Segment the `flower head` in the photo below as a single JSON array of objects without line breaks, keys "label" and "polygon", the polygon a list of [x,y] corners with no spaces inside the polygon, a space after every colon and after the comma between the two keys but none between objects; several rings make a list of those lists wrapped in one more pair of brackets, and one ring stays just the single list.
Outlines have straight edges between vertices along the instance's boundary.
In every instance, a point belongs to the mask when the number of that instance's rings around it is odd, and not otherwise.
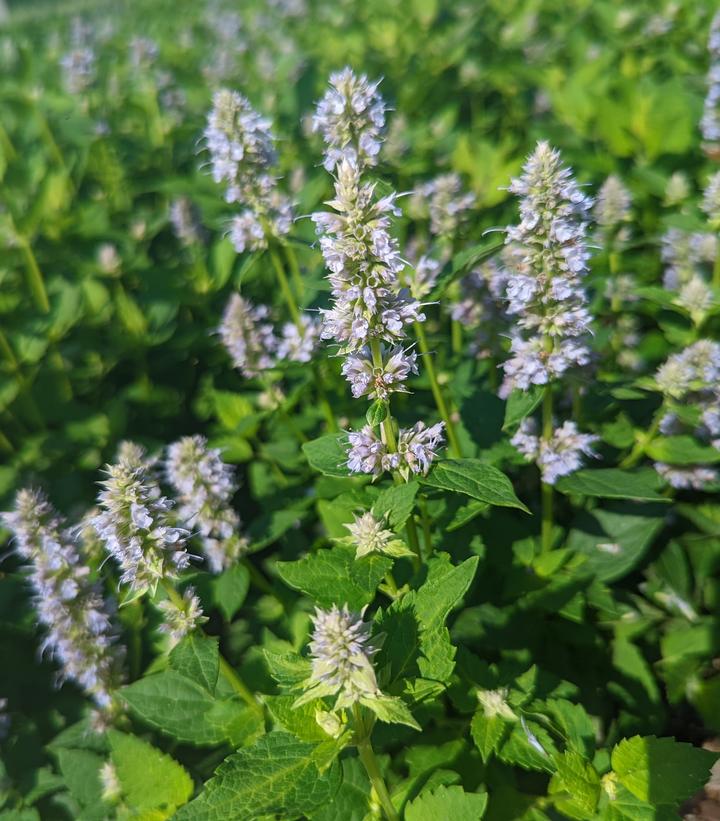
[{"label": "flower head", "polygon": [[278,341],[277,354],[279,360],[287,360],[293,362],[306,363],[312,361],[313,357],[318,346],[321,330],[321,321],[317,318],[302,314],[298,323],[292,322],[285,323],[282,328],[281,335]]},{"label": "flower head", "polygon": [[710,61],[710,65],[707,77],[707,92],[700,127],[703,138],[709,144],[720,143],[720,11],[718,11],[712,19],[708,43],[708,49]]},{"label": "flower head", "polygon": [[172,578],[189,565],[190,557],[185,548],[190,533],[184,528],[175,526],[171,517],[172,503],[163,496],[148,464],[131,459],[121,458],[118,462],[106,467],[108,478],[101,483],[103,489],[98,496],[99,513],[93,518],[92,523],[106,550],[117,562],[121,570],[121,582],[128,585],[132,592],[139,595],[148,590],[154,590],[162,579]]},{"label": "flower head", "polygon": [[105,714],[113,708],[113,692],[120,684],[122,654],[116,643],[117,634],[111,620],[111,610],[103,598],[99,587],[91,581],[90,569],[77,549],[73,535],[65,528],[62,520],[42,493],[35,490],[25,489],[18,492],[13,511],[3,515],[3,522],[14,534],[16,553],[31,565],[31,578],[39,620],[48,631],[42,647],[62,666],[61,678],[75,681],[95,702]]},{"label": "flower head", "polygon": [[716,483],[718,479],[718,473],[715,469],[701,466],[687,467],[680,467],[669,465],[664,463],[656,462],[654,466],[658,474],[673,488],[680,489],[705,490],[707,485]]},{"label": "flower head", "polygon": [[167,599],[158,604],[163,616],[163,623],[158,630],[168,636],[171,647],[175,646],[186,636],[207,620],[203,613],[200,601],[192,587],[188,587],[179,601],[172,599]]},{"label": "flower head", "polygon": [[703,194],[703,198],[701,206],[708,218],[711,227],[715,230],[720,229],[720,170],[711,176],[708,181]]},{"label": "flower head", "polygon": [[219,329],[219,334],[235,365],[249,379],[274,366],[278,343],[272,325],[269,321],[269,309],[265,306],[256,306],[235,292],[227,303]]},{"label": "flower head", "polygon": [[392,531],[386,528],[385,516],[378,518],[371,512],[365,512],[359,516],[355,516],[352,523],[345,525],[350,534],[347,540],[356,547],[356,557],[360,558],[371,553],[378,553],[392,555],[405,555],[406,549],[398,551],[398,547],[402,548],[403,544]]},{"label": "flower head", "polygon": [[198,533],[202,541],[203,549],[212,572],[219,573],[233,565],[247,546],[247,540],[240,535],[240,518],[231,505],[231,500],[237,488],[231,467],[223,462],[219,450],[209,448],[204,437],[197,435],[183,438],[169,446],[165,463],[165,472],[169,482],[179,496],[178,516],[188,529]]},{"label": "flower head", "polygon": [[449,173],[441,175],[417,187],[413,200],[415,210],[430,217],[430,231],[434,236],[451,238],[455,236],[466,219],[469,211],[474,207],[476,199],[474,194],[463,190],[462,180],[458,174]]},{"label": "flower head", "polygon": [[356,75],[350,67],[330,75],[329,88],[317,105],[312,124],[313,131],[321,133],[326,144],[324,164],[326,170],[331,171],[342,161],[348,161],[358,168],[375,165],[381,145],[381,135],[385,122],[385,103],[377,90],[379,82],[370,82],[365,75]]},{"label": "flower head", "polygon": [[348,355],[342,367],[342,372],[350,383],[353,396],[357,398],[365,395],[372,399],[387,400],[392,392],[406,392],[402,383],[412,374],[418,374],[417,356],[414,351],[397,346],[388,351],[382,345],[380,349],[380,365],[375,366],[370,348],[366,346],[359,351]]},{"label": "flower head", "polygon": [[348,610],[347,605],[340,609],[334,605],[330,610],[316,609],[313,619],[314,626],[309,647],[312,661],[312,672],[306,684],[305,692],[295,703],[296,707],[317,697],[336,696],[335,710],[349,707],[365,698],[373,698],[380,694],[372,661],[377,649],[371,638],[371,624],[363,621],[362,615]]},{"label": "flower head", "polygon": [[605,232],[611,231],[630,219],[630,210],[632,202],[630,193],[617,175],[610,175],[605,181],[599,190],[594,209],[594,218],[599,227]]},{"label": "flower head", "polygon": [[510,442],[522,453],[525,458],[536,462],[541,471],[543,483],[554,485],[557,479],[577,471],[582,465],[584,456],[595,456],[592,446],[600,438],[591,434],[580,433],[575,422],[565,421],[562,426],[554,430],[549,440],[537,436],[534,420],[525,418]]},{"label": "flower head", "polygon": [[169,215],[170,221],[176,236],[183,246],[191,246],[200,242],[202,238],[202,229],[199,222],[196,210],[190,200],[186,197],[180,197],[173,200],[170,206]]}]

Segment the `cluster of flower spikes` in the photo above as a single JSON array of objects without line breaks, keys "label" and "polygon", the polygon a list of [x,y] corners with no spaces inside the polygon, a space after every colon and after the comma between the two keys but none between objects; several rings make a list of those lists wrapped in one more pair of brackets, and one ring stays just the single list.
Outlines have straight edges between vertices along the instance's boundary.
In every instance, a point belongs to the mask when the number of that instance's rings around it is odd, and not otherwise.
[{"label": "cluster of flower spikes", "polygon": [[[409,347],[403,348],[407,325],[425,320],[420,303],[400,284],[399,275],[405,266],[397,241],[390,233],[391,217],[400,215],[394,192],[378,198],[375,185],[363,180],[363,170],[376,161],[384,119],[385,106],[375,84],[347,69],[331,76],[330,88],[318,105],[315,121],[326,142],[325,168],[335,168],[335,197],[326,204],[334,210],[312,214],[331,285],[333,305],[322,311],[322,338],[335,340],[346,360],[342,369],[356,398],[363,396],[387,400],[391,393],[403,390],[403,382],[417,370],[416,355]],[[397,448],[392,448],[369,425],[349,436],[348,466],[351,471],[378,474],[385,470],[397,470],[403,475],[427,472],[442,439],[442,424],[428,428],[420,421],[411,429],[400,429]]]},{"label": "cluster of flower spikes", "polygon": [[335,697],[334,709],[344,709],[364,700],[376,698],[380,693],[372,661],[377,649],[371,638],[371,623],[363,621],[363,613],[353,613],[345,606],[339,608],[334,604],[330,610],[316,609],[313,619],[313,631],[309,646],[311,655],[311,674],[304,686],[304,692],[294,703],[295,708],[317,698]]},{"label": "cluster of flower spikes", "polygon": [[475,206],[476,199],[474,194],[464,190],[460,176],[455,173],[446,173],[419,185],[415,190],[411,203],[411,208],[418,213],[430,217],[430,233],[436,237],[449,238],[455,237],[465,220],[469,211]]},{"label": "cluster of flower spikes", "polygon": [[707,79],[707,92],[704,105],[704,110],[700,126],[703,138],[708,145],[716,149],[720,148],[720,11],[718,11],[712,19],[708,43],[708,48],[710,63]]},{"label": "cluster of flower spikes", "polygon": [[226,201],[243,205],[243,210],[233,218],[230,229],[230,238],[237,251],[266,249],[273,238],[277,239],[289,233],[293,219],[292,205],[288,197],[279,190],[272,171],[277,159],[269,121],[254,110],[247,99],[237,92],[221,89],[215,93],[204,133],[214,181],[226,184]]},{"label": "cluster of flower spikes", "polygon": [[252,378],[284,361],[306,363],[311,361],[320,335],[320,320],[303,314],[300,318],[301,330],[297,323],[287,322],[283,324],[278,334],[272,322],[270,309],[264,305],[256,305],[235,292],[227,303],[218,332],[235,366],[245,377]]},{"label": "cluster of flower spikes", "polygon": [[96,77],[96,56],[92,41],[92,28],[82,22],[79,18],[75,18],[72,23],[71,38],[71,49],[60,58],[60,65],[66,90],[72,95],[81,95],[92,85]]},{"label": "cluster of flower spikes", "polygon": [[92,581],[90,568],[78,549],[74,534],[65,528],[61,519],[43,493],[29,488],[18,491],[13,511],[2,516],[5,526],[13,532],[16,552],[31,565],[31,578],[39,620],[48,629],[43,647],[62,667],[62,678],[74,681],[93,699],[99,709],[98,724],[102,726],[103,718],[110,718],[115,708],[113,693],[121,683],[122,651],[116,643],[117,634],[113,624],[111,607],[103,598],[99,586]]},{"label": "cluster of flower spikes", "polygon": [[[504,363],[505,378],[499,394],[506,398],[513,389],[527,390],[533,385],[546,385],[559,378],[574,366],[588,365],[591,354],[583,338],[589,334],[591,317],[586,305],[588,299],[580,281],[586,272],[589,255],[585,239],[592,200],[584,195],[572,177],[570,169],[563,167],[559,153],[544,142],[539,142],[534,152],[525,163],[523,176],[512,181],[510,190],[521,198],[520,207],[521,223],[507,229],[506,242],[516,246],[515,264],[506,281],[507,314],[517,318],[517,325],[526,335],[516,332],[511,343],[511,358]],[[532,419],[524,421],[511,442],[528,458],[536,460],[543,474],[543,481],[550,484],[580,468],[582,454],[592,454],[591,446],[597,437],[581,434],[573,423],[567,422],[548,438],[537,437]]]},{"label": "cluster of flower spikes", "polygon": [[231,500],[237,488],[232,467],[222,461],[220,450],[209,448],[204,437],[197,435],[182,438],[169,446],[164,465],[165,474],[169,483],[176,492],[179,503],[178,516],[188,529],[199,535],[208,564],[213,573],[219,573],[231,567],[247,547],[247,540],[239,534],[240,517],[231,506]]},{"label": "cluster of flower spikes", "polygon": [[[683,433],[687,427],[672,407],[672,403],[680,403],[682,407],[692,406],[700,412],[699,420],[693,431],[697,437],[720,449],[720,344],[709,340],[699,340],[678,353],[671,355],[656,373],[655,380],[670,408],[660,421],[660,431],[667,436]],[[719,473],[713,468],[702,466],[680,467],[658,462],[654,468],[668,483],[677,488],[704,489],[706,485],[717,481]]]}]

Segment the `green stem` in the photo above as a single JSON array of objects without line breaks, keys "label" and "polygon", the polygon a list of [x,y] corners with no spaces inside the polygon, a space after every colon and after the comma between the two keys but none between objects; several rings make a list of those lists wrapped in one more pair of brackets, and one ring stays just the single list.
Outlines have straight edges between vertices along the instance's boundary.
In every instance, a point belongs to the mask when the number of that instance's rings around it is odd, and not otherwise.
[{"label": "green stem", "polygon": [[630,453],[620,462],[619,468],[629,468],[635,466],[645,453],[650,444],[659,430],[660,423],[665,413],[665,407],[663,403],[656,413],[650,427],[643,435],[638,438]]},{"label": "green stem", "polygon": [[29,243],[25,237],[18,235],[17,240],[25,259],[28,284],[29,289],[35,301],[36,305],[41,312],[46,314],[50,312],[50,307],[42,273],[37,263],[35,256]]},{"label": "green stem", "polygon": [[285,255],[289,266],[294,287],[297,294],[302,296],[304,288],[302,277],[296,253],[290,244],[285,244],[284,247]]},{"label": "green stem", "polygon": [[[542,510],[541,539],[542,551],[546,552],[552,549],[553,523],[553,486],[542,481]],[[549,442],[552,437],[553,427],[552,428],[553,404],[552,389],[551,385],[545,385],[542,408],[542,422],[543,428],[542,437],[545,442]]]},{"label": "green stem", "polygon": [[296,301],[289,284],[280,256],[274,248],[270,248],[269,253],[283,297],[293,320],[302,334],[304,330],[299,309]]},{"label": "green stem", "polygon": [[392,801],[391,797],[380,770],[370,739],[369,731],[365,726],[359,705],[355,704],[352,709],[355,724],[356,740],[358,753],[373,788],[378,797],[387,821],[401,821]]},{"label": "green stem", "polygon": [[[422,563],[422,555],[415,523],[412,514],[408,519],[406,525],[406,532],[411,550],[415,553],[414,565],[418,570]],[[397,442],[393,428],[393,420],[388,408],[388,412],[381,425],[382,437],[390,452],[397,452],[398,448]],[[371,354],[374,368],[383,370],[383,363],[380,342],[375,338],[371,343]],[[404,479],[396,472],[393,477],[395,484],[402,484]]]},{"label": "green stem", "polygon": [[336,419],[324,388],[322,376],[318,364],[314,362],[313,367],[314,384],[318,395],[318,401],[326,422],[327,428],[330,433],[336,433],[339,429]]},{"label": "green stem", "polygon": [[[256,699],[253,694],[241,680],[236,672],[230,665],[221,653],[219,656],[219,664],[220,670],[227,681],[233,689],[248,705],[251,709],[259,715],[263,717],[264,713],[262,706]],[[164,578],[162,581],[163,588],[171,601],[181,610],[185,609],[186,603],[182,596],[177,592],[170,581]]]},{"label": "green stem", "polygon": [[420,350],[424,357],[423,362],[430,378],[431,388],[438,410],[445,424],[451,455],[458,459],[461,455],[461,451],[454,424],[451,419],[447,404],[441,390],[425,333],[422,323],[416,322],[414,326]]},{"label": "green stem", "polygon": [[460,323],[456,320],[451,320],[451,346],[453,353],[458,354],[462,353],[463,346],[462,343],[462,328]]}]

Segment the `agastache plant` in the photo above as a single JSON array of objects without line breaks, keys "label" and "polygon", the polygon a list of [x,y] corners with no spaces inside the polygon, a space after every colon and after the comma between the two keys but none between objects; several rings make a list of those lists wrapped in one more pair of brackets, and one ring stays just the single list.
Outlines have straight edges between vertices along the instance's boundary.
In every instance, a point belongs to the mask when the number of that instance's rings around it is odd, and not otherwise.
[{"label": "agastache plant", "polygon": [[541,141],[525,164],[523,175],[511,182],[510,191],[520,197],[521,223],[507,228],[506,241],[523,249],[524,255],[508,278],[506,287],[507,311],[517,324],[511,343],[511,356],[504,364],[505,378],[499,394],[506,398],[513,390],[526,391],[535,385],[543,387],[542,428],[538,436],[532,419],[525,419],[511,441],[528,458],[536,461],[541,470],[543,486],[543,548],[550,549],[552,536],[552,486],[559,478],[577,470],[581,464],[581,455],[591,454],[596,437],[580,433],[572,422],[554,429],[553,408],[553,384],[571,369],[589,364],[590,354],[587,344],[591,319],[582,280],[587,271],[589,254],[585,238],[592,203],[573,179],[569,168],[563,167],[559,153]]},{"label": "agastache plant", "polygon": [[112,621],[112,611],[102,595],[100,586],[93,582],[90,568],[78,549],[75,538],[42,492],[30,489],[18,491],[13,511],[2,515],[3,524],[13,532],[16,553],[30,565],[32,586],[39,620],[48,631],[41,649],[61,665],[60,679],[74,681],[91,697],[99,709],[94,725],[99,728],[112,718],[117,709],[114,693],[121,683],[123,652],[117,641],[117,631]]},{"label": "agastache plant", "polygon": [[718,11],[712,19],[708,41],[709,67],[707,78],[707,92],[704,105],[704,110],[700,125],[701,134],[705,142],[705,150],[712,155],[720,151],[720,11]]},{"label": "agastache plant", "polygon": [[[331,78],[331,88],[318,106],[317,119],[327,143],[326,167],[335,161],[335,197],[327,203],[334,211],[313,214],[332,291],[333,307],[323,310],[322,338],[334,340],[347,358],[342,369],[356,398],[367,394],[380,400],[380,435],[372,423],[349,435],[350,447],[347,464],[351,471],[378,475],[386,470],[396,471],[407,480],[411,473],[426,474],[442,442],[443,422],[429,428],[421,421],[410,429],[400,429],[396,437],[386,404],[391,393],[404,390],[403,383],[416,369],[416,356],[406,342],[407,325],[424,321],[420,303],[400,284],[399,274],[404,268],[397,241],[390,233],[391,217],[400,215],[394,192],[377,198],[374,184],[365,182],[361,172],[377,152],[368,150],[368,134],[372,134],[373,148],[384,123],[384,104],[375,84],[369,84],[365,77],[357,78],[348,69]],[[337,118],[330,117],[328,112],[338,112]],[[342,113],[353,112],[352,118]]]}]

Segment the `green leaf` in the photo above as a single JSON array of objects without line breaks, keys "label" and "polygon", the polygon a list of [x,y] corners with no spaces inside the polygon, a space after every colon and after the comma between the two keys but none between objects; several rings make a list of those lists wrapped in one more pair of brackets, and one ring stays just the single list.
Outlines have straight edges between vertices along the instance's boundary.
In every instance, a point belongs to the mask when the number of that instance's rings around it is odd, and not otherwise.
[{"label": "green leaf", "polygon": [[294,562],[277,562],[276,567],[281,578],[291,587],[305,593],[322,607],[329,607],[334,604],[342,605],[347,604],[351,609],[359,610],[373,600],[378,585],[392,566],[392,559],[377,555],[369,555],[359,559],[355,558],[355,550],[352,546],[338,545],[330,549],[323,549]]},{"label": "green leaf", "polygon": [[387,517],[387,522],[393,530],[398,531],[403,527],[412,512],[419,486],[416,481],[390,487],[379,494],[372,507],[372,511],[376,518]]},{"label": "green leaf", "polygon": [[700,444],[693,436],[683,436],[657,437],[647,446],[647,455],[652,459],[674,465],[711,464],[720,462],[720,450],[710,446]]},{"label": "green leaf", "polygon": [[212,779],[207,782],[201,794],[177,813],[174,821],[218,821],[222,819],[250,819],[265,815],[277,815],[288,818],[310,814],[332,800],[340,785],[340,767],[336,762],[321,774],[313,758],[315,744],[299,741],[291,735],[280,732],[273,732],[258,740],[253,746],[241,750],[230,756],[220,765]]},{"label": "green leaf", "polygon": [[168,670],[145,677],[121,689],[120,694],[136,714],[146,722],[181,741],[199,745],[215,745],[225,741],[237,741],[238,736],[252,736],[257,730],[258,716],[235,700],[218,701],[202,686],[172,670]]},{"label": "green leaf", "polygon": [[600,777],[590,762],[577,752],[571,751],[566,751],[556,759],[556,771],[552,778],[548,789],[549,795],[554,796],[556,808],[571,818],[583,821],[594,816],[600,796]]},{"label": "green leaf", "polygon": [[544,388],[541,386],[534,386],[528,391],[513,390],[508,397],[505,409],[505,415],[502,430],[505,431],[513,429],[518,425],[538,407],[542,401],[544,394]]},{"label": "green leaf", "polygon": [[169,656],[170,665],[175,671],[199,684],[211,693],[215,692],[219,669],[219,659],[218,638],[205,636],[196,631],[187,635],[171,652]]},{"label": "green leaf", "polygon": [[212,580],[213,600],[227,621],[231,621],[244,602],[250,585],[250,579],[249,572],[243,564],[235,564]]},{"label": "green leaf", "polygon": [[342,761],[342,782],[339,789],[330,803],[310,814],[311,821],[364,821],[368,813],[370,798],[370,783],[363,767],[358,758],[347,758]]},{"label": "green leaf", "polygon": [[74,749],[58,749],[56,753],[59,768],[70,792],[82,807],[92,806],[101,802],[103,790],[99,775],[100,769],[104,762],[102,757],[88,750]]},{"label": "green leaf", "polygon": [[[603,779],[604,790],[598,818],[602,821],[678,821],[679,817],[677,811],[668,805],[656,806],[640,800],[615,780],[615,775],[611,773]],[[610,796],[606,795],[608,791]]]},{"label": "green leaf", "polygon": [[562,494],[578,494],[595,497],[619,499],[631,499],[641,501],[670,501],[657,492],[663,481],[652,468],[643,468],[632,471],[613,468],[582,470],[560,479],[555,486]]},{"label": "green leaf", "polygon": [[347,465],[347,434],[328,434],[317,439],[303,443],[302,449],[311,467],[325,475],[343,477],[350,475]]},{"label": "green leaf", "polygon": [[454,492],[466,494],[476,499],[493,505],[518,508],[529,513],[525,505],[516,497],[510,480],[496,468],[475,459],[455,459],[438,461],[428,475],[420,481],[425,484]]},{"label": "green leaf", "polygon": [[311,673],[311,662],[297,654],[278,654],[266,649],[263,652],[272,678],[283,688],[292,688],[306,680]]},{"label": "green leaf", "polygon": [[675,806],[703,787],[709,778],[710,770],[718,758],[716,754],[670,738],[663,738],[634,736],[623,740],[614,747],[611,756],[611,765],[620,783],[640,800],[660,805],[667,804]]},{"label": "green leaf", "polygon": [[420,732],[421,728],[406,705],[401,698],[382,694],[375,697],[362,698],[361,701],[364,705],[374,712],[377,717],[383,722],[391,724],[401,724],[406,725]]},{"label": "green leaf", "polygon": [[297,696],[265,696],[264,701],[273,719],[285,730],[290,732],[302,741],[315,742],[328,741],[328,735],[320,726],[316,720],[316,711],[327,709],[321,700],[305,703],[297,707],[293,706]]},{"label": "green leaf", "polygon": [[497,715],[487,715],[482,706],[474,714],[471,724],[471,734],[484,762],[488,761],[493,753],[497,750],[504,735],[509,732],[510,722]]},{"label": "green leaf", "polygon": [[415,799],[407,804],[405,810],[405,821],[478,821],[483,817],[487,804],[488,797],[487,793],[469,793],[459,786],[441,786],[433,790],[423,792]]},{"label": "green leaf", "polygon": [[112,729],[108,734],[111,750],[111,757],[122,791],[123,801],[135,812],[154,810],[161,812],[155,818],[170,818],[176,809],[187,802],[193,791],[193,781],[183,767],[172,758],[141,739]]}]

